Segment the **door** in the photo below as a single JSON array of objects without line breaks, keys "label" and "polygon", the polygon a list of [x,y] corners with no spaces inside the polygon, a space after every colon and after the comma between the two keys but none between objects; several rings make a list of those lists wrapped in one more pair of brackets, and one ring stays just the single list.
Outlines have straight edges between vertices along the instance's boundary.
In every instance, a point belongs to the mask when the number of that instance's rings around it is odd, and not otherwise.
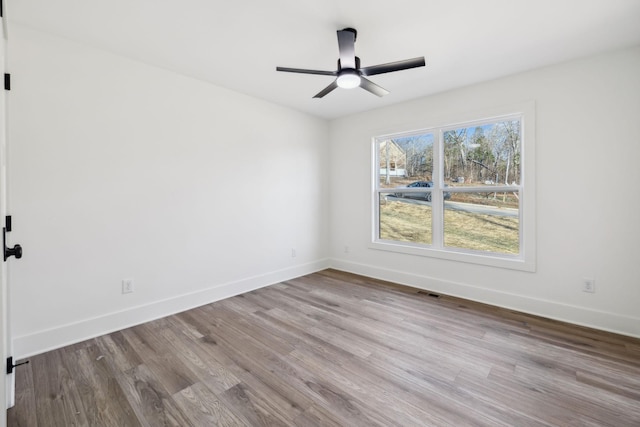
[{"label": "door", "polygon": [[[9,342],[8,329],[7,284],[7,263],[0,259],[0,357],[2,369],[0,372],[0,408],[0,427],[6,426],[6,409],[8,405],[13,403],[13,391],[9,392],[9,387],[13,387],[13,381],[8,379],[4,363],[8,356],[7,352]],[[0,91],[0,221],[3,227],[5,226],[6,211],[6,152],[6,92],[3,86]],[[0,42],[0,67],[4,78],[5,69],[5,57],[7,41],[7,33],[5,17],[3,12],[3,16],[0,20],[2,35]]]}]

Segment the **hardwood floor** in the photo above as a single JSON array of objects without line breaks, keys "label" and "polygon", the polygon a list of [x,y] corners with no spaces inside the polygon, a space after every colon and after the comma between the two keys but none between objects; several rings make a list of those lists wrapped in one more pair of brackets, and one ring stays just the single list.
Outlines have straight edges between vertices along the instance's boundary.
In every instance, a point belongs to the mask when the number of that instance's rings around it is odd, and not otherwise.
[{"label": "hardwood floor", "polygon": [[331,270],[326,270],[30,358],[31,363],[17,369],[16,406],[8,411],[8,426],[276,426],[640,426],[640,340],[579,327],[445,296],[437,298],[422,291]]}]

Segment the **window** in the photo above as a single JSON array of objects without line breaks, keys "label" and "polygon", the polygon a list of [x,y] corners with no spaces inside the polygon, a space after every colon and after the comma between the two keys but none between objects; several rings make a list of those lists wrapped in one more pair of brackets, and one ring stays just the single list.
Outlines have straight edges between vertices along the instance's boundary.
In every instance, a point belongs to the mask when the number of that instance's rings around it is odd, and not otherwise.
[{"label": "window", "polygon": [[[533,170],[533,108],[529,106],[516,113],[409,132],[390,134],[374,138],[374,169],[373,237],[372,248],[533,271],[535,267],[533,181],[530,176]],[[402,174],[397,173],[401,168],[390,168],[402,159]]]}]

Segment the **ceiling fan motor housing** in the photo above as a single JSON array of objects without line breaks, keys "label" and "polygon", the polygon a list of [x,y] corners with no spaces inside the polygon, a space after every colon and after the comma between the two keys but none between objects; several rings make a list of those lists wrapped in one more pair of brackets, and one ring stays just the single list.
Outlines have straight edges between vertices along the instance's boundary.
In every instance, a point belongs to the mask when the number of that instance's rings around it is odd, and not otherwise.
[{"label": "ceiling fan motor housing", "polygon": [[[360,58],[356,56],[355,59],[355,69],[357,72],[361,68],[360,63]],[[341,63],[340,59],[339,58],[337,62],[338,66],[338,72],[342,70],[343,69]]]}]

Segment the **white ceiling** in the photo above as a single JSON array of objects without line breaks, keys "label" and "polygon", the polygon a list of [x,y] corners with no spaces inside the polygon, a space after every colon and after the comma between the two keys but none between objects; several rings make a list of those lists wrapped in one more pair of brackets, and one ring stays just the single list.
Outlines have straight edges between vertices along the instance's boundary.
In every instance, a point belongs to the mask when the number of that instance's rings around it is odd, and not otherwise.
[{"label": "white ceiling", "polygon": [[[331,119],[575,58],[640,44],[640,0],[160,0],[5,0],[10,33],[12,24],[16,23],[57,35],[321,117]],[[427,67],[369,77],[392,93],[382,99],[360,89],[338,89],[322,99],[311,98],[332,81],[332,77],[275,72],[275,66],[335,70],[338,54],[336,31],[350,26],[358,30],[356,52],[365,67],[425,55]]]}]

